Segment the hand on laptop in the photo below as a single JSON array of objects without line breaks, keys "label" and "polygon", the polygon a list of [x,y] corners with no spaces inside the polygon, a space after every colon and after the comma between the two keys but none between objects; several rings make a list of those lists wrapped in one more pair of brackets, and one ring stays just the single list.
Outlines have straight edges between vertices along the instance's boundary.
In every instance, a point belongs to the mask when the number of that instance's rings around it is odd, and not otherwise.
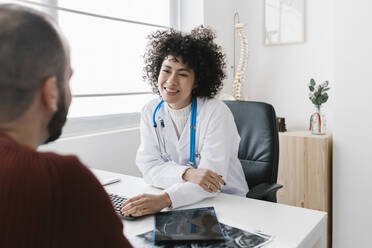
[{"label": "hand on laptop", "polygon": [[125,216],[131,215],[136,217],[139,216],[156,213],[160,211],[164,208],[172,206],[171,205],[171,201],[168,194],[164,192],[164,194],[157,195],[153,194],[142,194],[131,198],[124,202],[121,209],[121,213]]}]

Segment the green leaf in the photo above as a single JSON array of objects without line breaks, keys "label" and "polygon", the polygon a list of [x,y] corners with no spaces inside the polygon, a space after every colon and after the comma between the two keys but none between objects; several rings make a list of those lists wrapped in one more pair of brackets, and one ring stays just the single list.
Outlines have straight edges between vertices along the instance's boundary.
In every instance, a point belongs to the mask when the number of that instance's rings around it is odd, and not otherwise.
[{"label": "green leaf", "polygon": [[314,91],[314,87],[313,86],[309,86],[310,91],[313,92]]},{"label": "green leaf", "polygon": [[329,98],[327,93],[325,93],[324,96],[324,103],[327,102],[328,98]]},{"label": "green leaf", "polygon": [[325,102],[325,98],[323,94],[320,98],[320,100],[321,104]]},{"label": "green leaf", "polygon": [[328,95],[326,94],[324,94],[320,96],[319,99],[319,103],[321,104],[325,103],[328,99]]},{"label": "green leaf", "polygon": [[314,79],[312,77],[310,80],[310,84],[313,86],[315,86],[315,84],[316,84]]}]

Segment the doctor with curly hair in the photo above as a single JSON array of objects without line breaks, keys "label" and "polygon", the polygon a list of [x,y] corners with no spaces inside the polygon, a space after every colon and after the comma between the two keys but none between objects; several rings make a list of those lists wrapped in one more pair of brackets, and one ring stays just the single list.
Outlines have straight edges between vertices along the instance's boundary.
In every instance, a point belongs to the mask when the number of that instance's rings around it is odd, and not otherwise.
[{"label": "doctor with curly hair", "polygon": [[173,30],[157,31],[149,36],[149,41],[145,55],[145,78],[151,85],[154,93],[159,94],[159,99],[155,99],[146,104],[142,110],[140,128],[141,143],[137,153],[136,163],[143,175],[145,182],[153,186],[164,189],[162,194],[141,194],[130,199],[123,204],[121,211],[123,215],[140,216],[155,213],[165,208],[175,208],[195,203],[204,199],[213,197],[219,192],[237,195],[245,197],[248,191],[242,167],[238,157],[238,150],[240,139],[232,114],[227,106],[221,101],[213,98],[221,90],[225,75],[225,56],[218,45],[214,42],[215,34],[210,29],[200,26],[186,34]]}]

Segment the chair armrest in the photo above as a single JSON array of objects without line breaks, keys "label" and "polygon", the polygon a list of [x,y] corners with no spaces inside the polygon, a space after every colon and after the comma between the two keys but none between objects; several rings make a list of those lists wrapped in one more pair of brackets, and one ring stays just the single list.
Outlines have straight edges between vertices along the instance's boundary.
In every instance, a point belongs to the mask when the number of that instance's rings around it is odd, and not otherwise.
[{"label": "chair armrest", "polygon": [[261,200],[267,198],[269,195],[277,193],[275,192],[284,186],[283,185],[271,183],[261,183],[250,189],[246,196],[246,197]]}]

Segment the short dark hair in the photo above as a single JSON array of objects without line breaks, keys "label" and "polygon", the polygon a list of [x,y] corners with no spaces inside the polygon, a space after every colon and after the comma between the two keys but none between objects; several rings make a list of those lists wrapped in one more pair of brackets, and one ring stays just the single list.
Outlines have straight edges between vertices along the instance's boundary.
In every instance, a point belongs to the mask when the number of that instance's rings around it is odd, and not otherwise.
[{"label": "short dark hair", "polygon": [[66,65],[66,52],[62,41],[56,30],[45,15],[38,11],[12,4],[1,4],[0,7],[0,121],[11,121],[16,119],[26,111],[30,105],[40,84],[50,76],[55,76],[60,90],[62,90],[65,75]]},{"label": "short dark hair", "polygon": [[214,97],[223,86],[223,80],[226,75],[224,70],[226,66],[225,59],[225,55],[222,51],[221,47],[214,43],[215,34],[211,29],[200,26],[191,31],[188,35],[173,29],[162,31],[157,31],[148,36],[149,40],[146,52],[144,56],[145,65],[144,72],[144,79],[149,81],[154,93],[159,94],[158,85],[158,78],[161,68],[163,60],[169,55],[181,58],[183,63],[195,71],[195,81],[196,87],[192,92],[192,96]]}]

